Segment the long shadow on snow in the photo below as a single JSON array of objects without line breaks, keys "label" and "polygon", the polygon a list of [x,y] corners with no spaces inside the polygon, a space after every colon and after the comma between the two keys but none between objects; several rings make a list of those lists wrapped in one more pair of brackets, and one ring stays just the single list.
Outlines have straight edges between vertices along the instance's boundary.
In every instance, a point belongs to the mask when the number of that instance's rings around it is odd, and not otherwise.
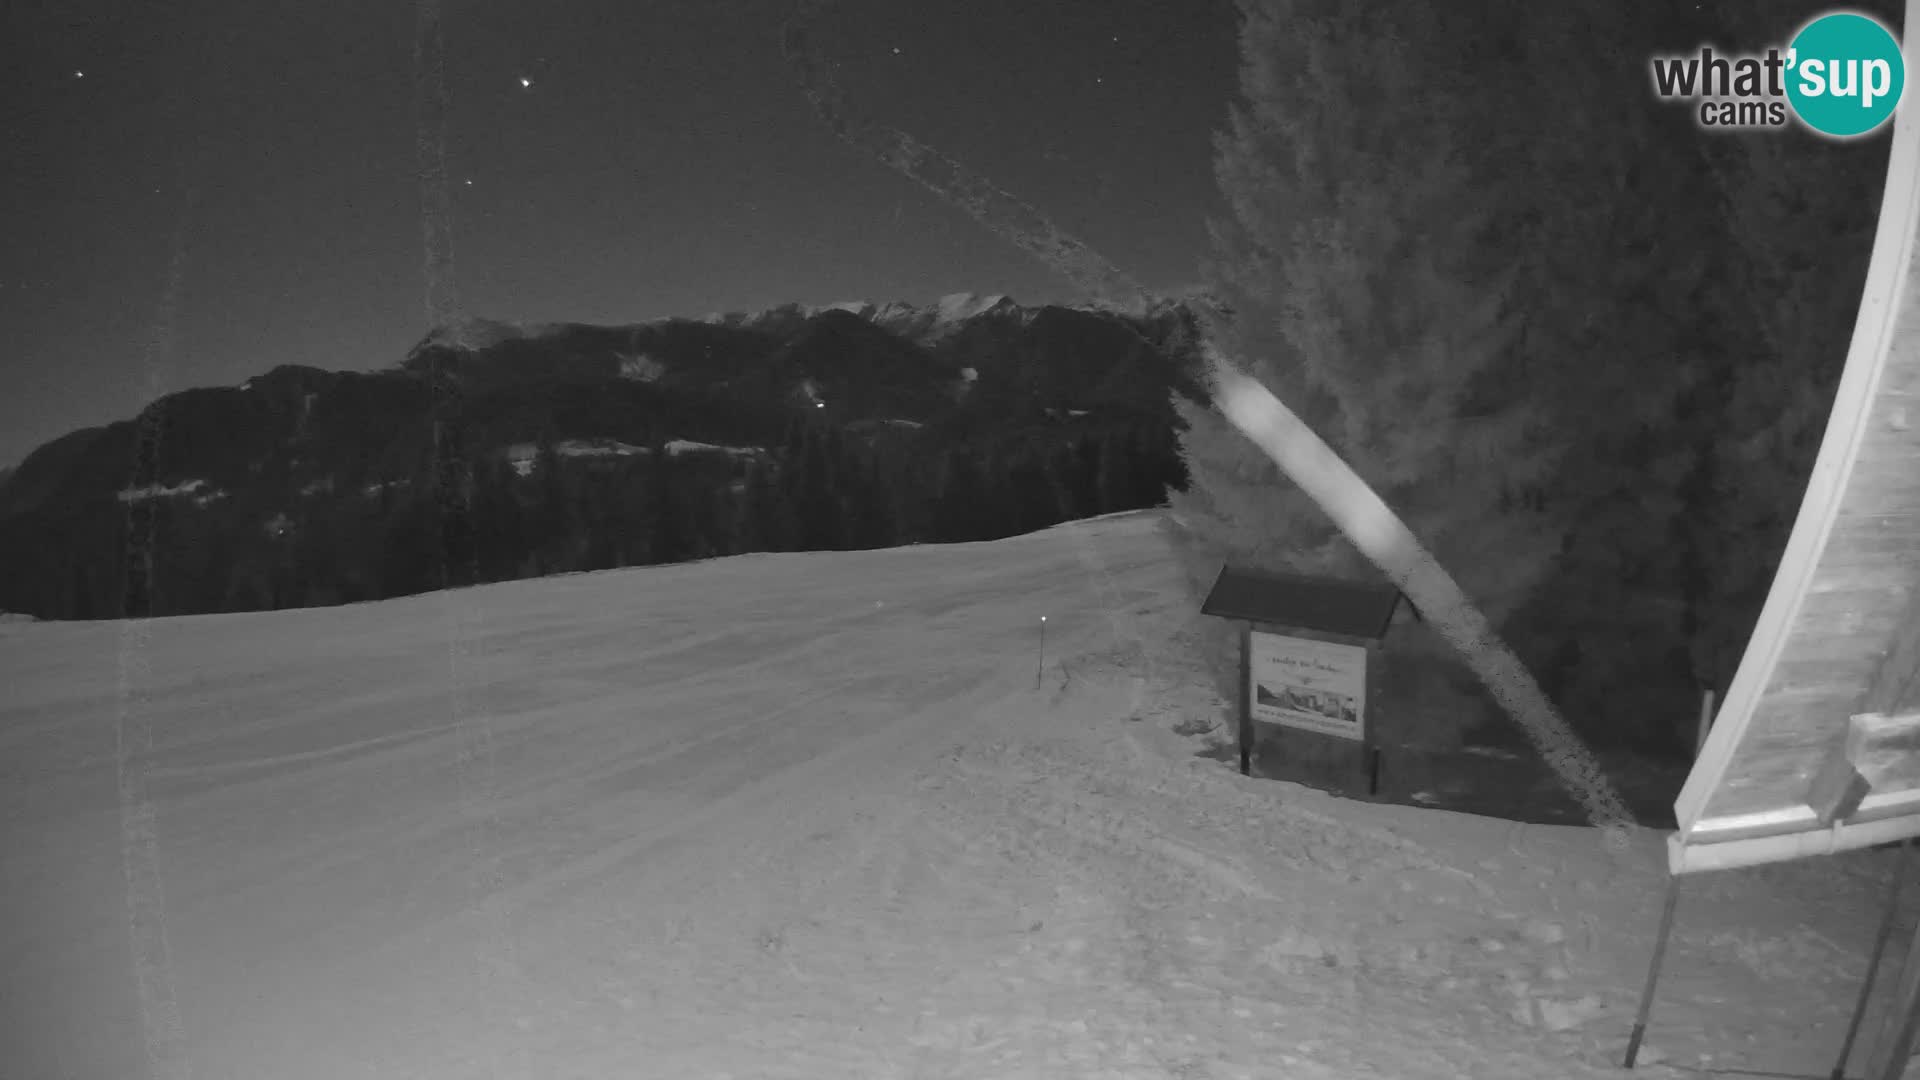
[{"label": "long shadow on snow", "polygon": [[[1537,824],[1585,825],[1589,819],[1547,764],[1527,745],[1471,745],[1453,752],[1389,746],[1382,749],[1377,794],[1368,794],[1368,777],[1358,748],[1313,749],[1283,735],[1259,740],[1251,770],[1255,777],[1287,781],[1359,801],[1427,807]],[[1624,751],[1599,751],[1601,764],[1637,821],[1644,827],[1674,829],[1673,802],[1688,773],[1688,764]],[[1198,751],[1198,755],[1238,768],[1238,750],[1231,742]]]}]

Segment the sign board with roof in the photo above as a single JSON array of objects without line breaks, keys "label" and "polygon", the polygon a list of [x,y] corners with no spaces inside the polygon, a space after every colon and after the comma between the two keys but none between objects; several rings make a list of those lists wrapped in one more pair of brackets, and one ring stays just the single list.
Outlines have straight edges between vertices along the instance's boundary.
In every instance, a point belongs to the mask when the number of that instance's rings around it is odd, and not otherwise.
[{"label": "sign board with roof", "polygon": [[1402,596],[1395,587],[1260,572],[1223,566],[1202,604],[1202,613],[1241,622],[1241,658],[1238,718],[1241,772],[1249,775],[1258,723],[1362,745],[1371,788],[1377,783],[1378,756],[1367,715],[1368,702],[1379,700],[1381,667],[1377,656]]}]

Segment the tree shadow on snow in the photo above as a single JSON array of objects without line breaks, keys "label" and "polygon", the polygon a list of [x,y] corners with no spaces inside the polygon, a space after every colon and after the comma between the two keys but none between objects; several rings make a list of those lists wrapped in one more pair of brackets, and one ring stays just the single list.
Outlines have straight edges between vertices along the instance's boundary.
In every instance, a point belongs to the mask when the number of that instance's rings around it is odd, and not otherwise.
[{"label": "tree shadow on snow", "polygon": [[[1527,746],[1467,746],[1454,751],[1390,746],[1381,749],[1377,777],[1371,776],[1360,744],[1314,745],[1333,741],[1291,738],[1286,734],[1258,739],[1251,763],[1253,777],[1295,783],[1353,800],[1447,810],[1534,824],[1586,825],[1587,816],[1545,761]],[[1687,764],[1622,750],[1597,752],[1602,767],[1641,826],[1674,829],[1673,802],[1686,778]],[[1216,729],[1196,755],[1238,770],[1239,750],[1229,729]]]}]

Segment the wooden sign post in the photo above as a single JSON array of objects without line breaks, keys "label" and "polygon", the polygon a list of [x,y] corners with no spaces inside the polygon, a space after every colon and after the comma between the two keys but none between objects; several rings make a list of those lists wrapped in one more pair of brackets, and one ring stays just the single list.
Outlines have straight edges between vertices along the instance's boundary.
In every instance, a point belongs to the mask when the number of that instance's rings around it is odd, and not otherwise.
[{"label": "wooden sign post", "polygon": [[1251,775],[1252,757],[1261,732],[1295,731],[1286,738],[1341,756],[1335,748],[1344,743],[1357,749],[1370,794],[1377,793],[1381,754],[1367,709],[1381,697],[1380,646],[1402,597],[1395,587],[1270,574],[1226,567],[1221,570],[1202,605],[1202,613],[1240,622],[1240,656],[1237,721],[1241,773]]}]

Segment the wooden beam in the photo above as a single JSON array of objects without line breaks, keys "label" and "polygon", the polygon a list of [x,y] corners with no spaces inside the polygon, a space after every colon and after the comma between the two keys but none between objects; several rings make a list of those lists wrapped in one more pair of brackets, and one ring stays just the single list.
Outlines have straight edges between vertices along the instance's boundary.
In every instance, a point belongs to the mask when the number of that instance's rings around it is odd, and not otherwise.
[{"label": "wooden beam", "polygon": [[1678,832],[1668,836],[1669,872],[1676,875],[1737,868],[1837,853],[1920,836],[1920,816],[1910,813],[1857,824],[1841,823],[1833,827],[1714,843],[1686,843]]},{"label": "wooden beam", "polygon": [[1820,767],[1810,785],[1806,803],[1815,813],[1820,827],[1830,826],[1837,820],[1844,821],[1854,814],[1870,790],[1869,782],[1858,772],[1843,743],[1837,742],[1828,749]]},{"label": "wooden beam", "polygon": [[1852,817],[1868,794],[1920,788],[1920,712],[1899,716],[1870,713],[1851,716],[1845,739],[1831,746],[1809,789],[1807,804],[1815,813],[1821,827]]}]

